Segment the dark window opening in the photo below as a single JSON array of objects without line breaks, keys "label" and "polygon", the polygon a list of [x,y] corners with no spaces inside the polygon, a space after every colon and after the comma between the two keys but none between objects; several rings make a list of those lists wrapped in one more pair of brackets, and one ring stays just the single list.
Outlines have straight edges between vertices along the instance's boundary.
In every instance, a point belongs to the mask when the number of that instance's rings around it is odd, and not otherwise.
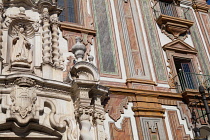
[{"label": "dark window opening", "polygon": [[77,13],[76,9],[77,11],[77,7],[78,3],[77,5],[78,0],[58,0],[58,5],[63,8],[63,10],[59,17],[59,20],[62,21],[74,22],[75,24],[77,21]]},{"label": "dark window opening", "polygon": [[174,58],[174,61],[177,73],[178,73],[178,76],[181,88],[183,89],[181,90],[190,89],[197,89],[198,87],[196,80],[197,81],[196,73],[195,75],[193,67],[191,60],[192,59],[180,58]]}]

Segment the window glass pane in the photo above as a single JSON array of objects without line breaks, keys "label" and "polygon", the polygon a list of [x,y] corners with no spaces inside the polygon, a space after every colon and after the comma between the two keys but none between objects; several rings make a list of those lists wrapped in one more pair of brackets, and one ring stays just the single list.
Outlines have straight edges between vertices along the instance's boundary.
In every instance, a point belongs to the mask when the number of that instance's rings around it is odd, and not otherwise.
[{"label": "window glass pane", "polygon": [[64,8],[62,12],[59,17],[60,21],[76,22],[75,14],[76,12],[75,13],[76,5],[75,0],[58,0],[58,5]]}]

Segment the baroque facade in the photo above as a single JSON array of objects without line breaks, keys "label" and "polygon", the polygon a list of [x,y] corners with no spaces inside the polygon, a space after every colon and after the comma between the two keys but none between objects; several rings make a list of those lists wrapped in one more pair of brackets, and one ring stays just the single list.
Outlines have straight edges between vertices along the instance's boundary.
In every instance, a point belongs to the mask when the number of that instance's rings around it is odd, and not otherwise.
[{"label": "baroque facade", "polygon": [[[208,89],[210,85],[210,18],[209,7],[205,0],[0,0],[0,89],[1,93],[0,100],[0,140],[39,140],[122,140],[187,140],[194,139],[196,135],[193,130],[197,126],[200,130],[201,137],[208,137],[210,133],[210,127],[205,118],[200,117],[203,109],[202,105],[196,108],[191,104],[195,102],[195,97],[200,96],[198,88],[201,84]],[[199,119],[192,119],[194,117]]]}]

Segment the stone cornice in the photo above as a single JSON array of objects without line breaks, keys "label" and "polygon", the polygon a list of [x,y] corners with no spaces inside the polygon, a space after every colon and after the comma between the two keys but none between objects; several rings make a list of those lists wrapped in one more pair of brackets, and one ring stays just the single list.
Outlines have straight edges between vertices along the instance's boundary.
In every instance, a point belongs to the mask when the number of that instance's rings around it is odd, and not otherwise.
[{"label": "stone cornice", "polygon": [[74,88],[76,83],[72,81],[73,82],[67,83],[65,83],[58,81],[47,79],[42,78],[34,75],[21,73],[15,73],[17,74],[4,75],[0,75],[0,83],[5,84],[7,84],[11,82],[12,83],[15,79],[19,78],[24,77],[30,78],[36,81],[36,83],[42,86],[50,87],[54,87],[56,89],[67,91],[73,90],[73,86]]},{"label": "stone cornice", "polygon": [[121,87],[107,86],[110,87],[110,92],[120,94],[127,94],[131,96],[137,95],[146,96],[152,96],[156,97],[160,96],[163,97],[176,98],[180,98],[180,99],[182,98],[182,94],[178,93],[166,92],[159,91],[149,90],[142,90],[138,89],[126,88]]},{"label": "stone cornice", "polygon": [[68,22],[61,22],[60,26],[61,30],[65,30],[69,31],[67,30],[71,31],[75,31],[83,33],[91,34],[96,35],[96,30],[89,29],[84,27],[85,26],[78,25]]},{"label": "stone cornice", "polygon": [[157,86],[157,85],[154,81],[150,80],[145,80],[132,78],[130,78],[125,81],[128,83],[137,83],[148,84]]}]

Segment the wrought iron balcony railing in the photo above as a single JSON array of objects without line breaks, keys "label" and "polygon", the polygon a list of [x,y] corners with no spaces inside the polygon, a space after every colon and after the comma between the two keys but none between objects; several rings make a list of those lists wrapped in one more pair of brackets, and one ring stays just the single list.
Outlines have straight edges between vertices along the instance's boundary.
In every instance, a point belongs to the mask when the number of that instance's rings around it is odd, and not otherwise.
[{"label": "wrought iron balcony railing", "polygon": [[210,75],[206,75],[193,73],[187,72],[179,72],[178,75],[176,75],[173,79],[175,85],[179,93],[181,93],[185,91],[198,91],[198,89],[200,85],[204,85],[207,89],[208,88],[210,87]]},{"label": "wrought iron balcony railing", "polygon": [[156,1],[155,5],[153,7],[154,12],[157,19],[160,15],[167,15],[173,17],[184,18],[184,16],[180,13],[184,13],[179,10],[181,10],[180,6],[178,6],[173,2],[168,2]]}]

